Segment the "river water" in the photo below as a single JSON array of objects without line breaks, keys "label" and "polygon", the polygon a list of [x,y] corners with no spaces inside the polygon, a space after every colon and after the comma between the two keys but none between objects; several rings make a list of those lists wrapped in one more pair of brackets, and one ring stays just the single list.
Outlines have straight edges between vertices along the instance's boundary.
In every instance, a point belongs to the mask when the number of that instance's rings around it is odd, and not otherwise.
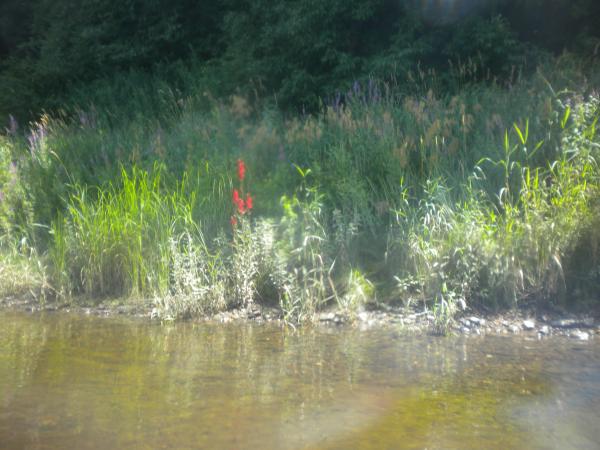
[{"label": "river water", "polygon": [[350,328],[285,330],[275,325],[182,323],[165,325],[127,318],[101,318],[62,313],[34,314],[0,311],[0,449],[375,449],[600,449],[600,340],[583,342],[558,337],[541,341],[519,337],[409,337],[390,330],[362,331]]}]

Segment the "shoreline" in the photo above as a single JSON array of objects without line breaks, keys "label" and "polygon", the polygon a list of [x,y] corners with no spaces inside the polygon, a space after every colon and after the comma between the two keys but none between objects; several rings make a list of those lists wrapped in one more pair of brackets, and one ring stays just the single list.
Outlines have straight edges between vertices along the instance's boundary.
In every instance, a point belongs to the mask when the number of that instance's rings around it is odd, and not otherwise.
[{"label": "shoreline", "polygon": [[[536,312],[524,307],[492,313],[470,311],[456,316],[442,334],[436,326],[436,319],[432,311],[420,311],[413,309],[380,305],[372,309],[350,314],[334,308],[319,312],[315,316],[313,320],[299,325],[286,324],[279,308],[255,304],[248,308],[238,308],[200,317],[183,320],[199,323],[207,322],[221,324],[233,323],[278,324],[295,328],[306,326],[326,327],[330,328],[353,327],[361,330],[378,329],[393,329],[409,335],[472,335],[513,336],[522,335],[540,339],[555,336],[569,337],[579,341],[589,341],[600,336],[600,318],[587,314],[547,312]],[[58,312],[100,317],[129,317],[152,322],[178,322],[170,319],[161,319],[152,301],[140,300],[124,303],[117,300],[106,301],[90,305],[58,304],[54,302],[41,303],[31,299],[2,298],[0,302],[0,311],[10,310],[33,314],[43,312],[53,313]]]}]

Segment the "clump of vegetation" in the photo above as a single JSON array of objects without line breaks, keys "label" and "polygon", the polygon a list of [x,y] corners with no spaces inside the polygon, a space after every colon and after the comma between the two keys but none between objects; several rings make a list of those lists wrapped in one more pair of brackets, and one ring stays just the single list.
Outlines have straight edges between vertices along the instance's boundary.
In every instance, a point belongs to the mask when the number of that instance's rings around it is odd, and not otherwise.
[{"label": "clump of vegetation", "polygon": [[44,302],[51,291],[46,268],[39,256],[34,237],[35,233],[34,212],[30,196],[28,195],[26,181],[23,176],[23,168],[17,162],[13,139],[0,136],[0,294],[1,298],[20,297],[32,298]]},{"label": "clump of vegetation", "polygon": [[53,227],[55,267],[65,267],[67,272],[64,277],[71,285],[68,290],[92,296],[124,295],[147,295],[153,292],[166,293],[168,286],[171,241],[184,231],[191,230],[196,226],[192,217],[194,194],[188,197],[185,192],[185,180],[168,195],[161,191],[161,169],[157,166],[151,174],[134,168],[130,175],[123,169],[119,187],[111,185],[93,192],[88,187],[76,187],[68,202],[64,220]]},{"label": "clump of vegetation", "polygon": [[[483,158],[474,168],[473,174],[465,179],[463,186],[464,197],[457,201],[450,196],[447,181],[428,182],[424,198],[417,202],[408,202],[397,212],[396,237],[391,249],[401,254],[403,276],[396,277],[400,294],[411,300],[421,300],[433,304],[442,327],[460,306],[463,310],[466,305],[480,305],[488,307],[511,307],[527,299],[565,302],[565,294],[578,282],[567,278],[563,262],[570,258],[578,242],[590,240],[589,224],[597,221],[595,197],[599,186],[597,121],[599,116],[598,98],[593,96],[572,108],[557,98],[560,115],[551,116],[547,126],[560,135],[553,153],[558,159],[535,162],[535,155],[546,144],[542,141],[530,143],[529,122],[523,130],[515,124],[512,133],[505,132],[503,156],[497,159]],[[510,143],[513,135],[517,143]]]},{"label": "clump of vegetation", "polygon": [[[336,306],[352,317],[370,303],[382,302],[426,309],[434,314],[439,332],[444,332],[457,312],[466,308],[504,308],[527,303],[588,301],[599,280],[598,242],[599,208],[598,72],[595,63],[565,55],[540,66],[537,75],[511,77],[510,87],[493,81],[477,84],[464,81],[478,72],[475,61],[457,65],[456,90],[448,92],[434,71],[415,71],[415,93],[399,94],[385,81],[356,82],[350,93],[324,105],[319,113],[289,116],[239,96],[210,101],[208,109],[199,108],[200,99],[174,96],[164,100],[158,115],[154,109],[125,118],[128,105],[114,111],[97,108],[44,116],[25,130],[8,132],[0,140],[2,271],[27,261],[23,284],[71,301],[110,297],[153,298],[163,318],[191,317],[236,307],[252,309],[256,304],[277,305],[289,323],[309,322],[322,309]],[[2,291],[23,292],[15,285]]]},{"label": "clump of vegetation", "polygon": [[171,258],[169,288],[166,294],[156,296],[155,303],[159,308],[161,316],[165,318],[197,317],[226,309],[229,304],[227,286],[227,268],[219,254],[212,253],[200,237],[194,238],[188,233],[183,233],[178,240],[171,240],[169,250]]}]

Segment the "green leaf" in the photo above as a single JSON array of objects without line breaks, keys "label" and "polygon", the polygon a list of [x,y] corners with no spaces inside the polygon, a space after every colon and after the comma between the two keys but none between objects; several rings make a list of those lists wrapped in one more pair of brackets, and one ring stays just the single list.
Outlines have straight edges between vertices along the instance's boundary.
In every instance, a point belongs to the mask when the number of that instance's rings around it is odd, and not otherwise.
[{"label": "green leaf", "polygon": [[568,107],[566,108],[562,119],[561,120],[561,127],[563,130],[566,126],[566,125],[571,113],[571,109],[570,106],[566,106]]},{"label": "green leaf", "polygon": [[544,143],[544,140],[542,140],[538,142],[532,151],[529,155],[529,158],[533,157],[534,154],[541,148]]},{"label": "green leaf", "polygon": [[527,141],[527,140],[526,136],[528,132],[528,123],[527,121],[526,129],[526,133],[525,137],[523,134],[521,130],[517,124],[515,123],[514,122],[513,127],[517,133],[520,140],[523,145],[525,145]]}]

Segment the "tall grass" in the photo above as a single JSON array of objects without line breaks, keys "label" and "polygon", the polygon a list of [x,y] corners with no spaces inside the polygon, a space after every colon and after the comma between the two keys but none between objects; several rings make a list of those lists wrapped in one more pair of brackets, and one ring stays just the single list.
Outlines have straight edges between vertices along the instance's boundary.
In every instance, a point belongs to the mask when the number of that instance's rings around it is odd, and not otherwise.
[{"label": "tall grass", "polygon": [[[307,321],[321,308],[334,304],[353,314],[367,302],[384,301],[433,309],[442,329],[458,309],[471,306],[491,308],[511,306],[524,301],[559,301],[575,290],[590,292],[589,286],[598,282],[596,260],[598,212],[598,107],[596,71],[578,67],[566,56],[544,67],[533,78],[516,78],[510,86],[472,84],[450,95],[435,90],[435,74],[425,75],[415,95],[392,95],[383,83],[374,85],[382,95],[354,95],[327,106],[317,115],[288,117],[238,97],[216,100],[184,99],[173,93],[161,96],[160,107],[129,114],[92,107],[56,117],[45,117],[22,135],[11,132],[0,141],[3,187],[16,186],[0,208],[4,240],[27,235],[47,265],[55,290],[66,296],[154,297],[167,317],[195,315],[230,307],[277,302],[289,321]],[[252,217],[245,216],[237,228],[230,225],[233,169],[237,158],[245,159],[255,204]],[[591,258],[591,270],[584,272],[580,258]]]},{"label": "tall grass", "polygon": [[98,188],[93,195],[88,187],[76,186],[69,200],[64,219],[55,223],[53,230],[55,252],[53,252],[55,267],[68,271],[63,277],[73,282],[69,290],[91,296],[128,295],[142,296],[155,292],[166,294],[168,288],[171,240],[184,231],[197,235],[199,231],[193,219],[193,210],[196,203],[194,194],[187,196],[185,192],[185,180],[168,193],[161,191],[161,169],[157,165],[151,174],[134,168],[130,174],[123,168],[119,187],[110,184],[105,188]]},{"label": "tall grass", "polygon": [[515,125],[514,134],[519,143],[512,146],[507,131],[504,141],[504,155],[502,159],[483,158],[465,182],[464,191],[469,194],[459,203],[447,197],[448,187],[442,183],[428,184],[425,197],[414,205],[409,204],[399,213],[394,251],[399,252],[404,275],[397,278],[399,291],[410,300],[421,299],[435,306],[442,322],[460,306],[480,304],[488,307],[513,306],[524,300],[564,301],[570,280],[565,275],[564,263],[572,254],[576,245],[584,241],[594,241],[595,237],[585,234],[591,223],[597,224],[596,197],[600,181],[597,161],[599,147],[595,129],[599,113],[597,97],[592,97],[574,108],[560,104],[562,113],[556,127],[562,136],[556,149],[557,159],[536,167],[529,162],[544,143],[529,146],[527,133]]}]

